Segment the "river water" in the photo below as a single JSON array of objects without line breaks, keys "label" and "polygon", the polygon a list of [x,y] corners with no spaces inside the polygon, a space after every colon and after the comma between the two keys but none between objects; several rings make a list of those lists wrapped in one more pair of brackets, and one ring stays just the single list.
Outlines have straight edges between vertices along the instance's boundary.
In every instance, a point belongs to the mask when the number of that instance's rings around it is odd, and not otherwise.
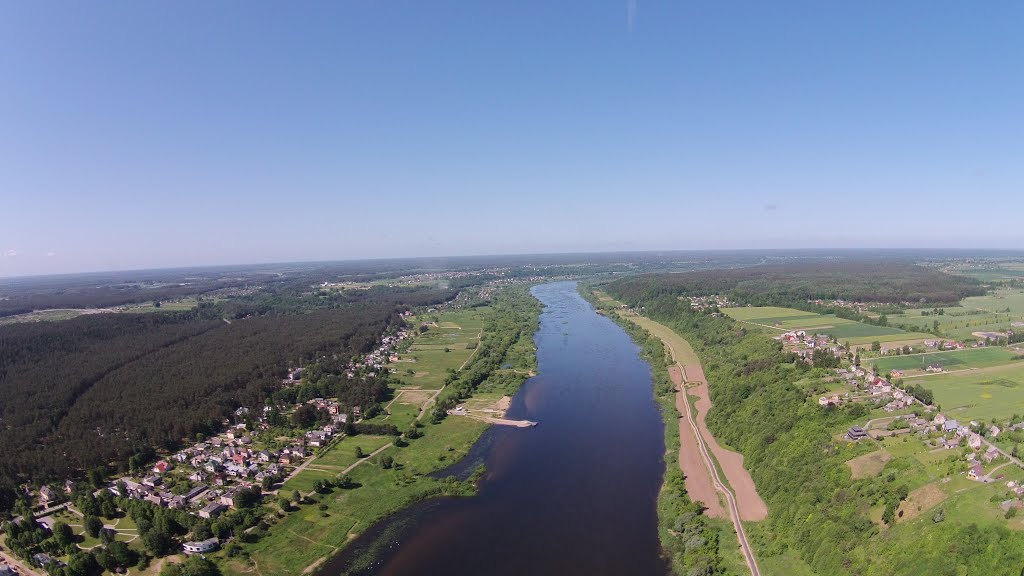
[{"label": "river water", "polygon": [[487,470],[475,497],[436,499],[410,507],[366,531],[343,553],[327,562],[317,576],[335,576],[351,571],[353,559],[373,549],[374,563],[355,573],[388,575],[461,574],[542,574],[632,575],[665,574],[668,568],[659,556],[656,503],[664,467],[663,428],[653,396],[649,367],[639,356],[639,349],[619,326],[597,313],[577,292],[575,282],[560,282],[536,286],[532,292],[545,306],[536,336],[539,374],[525,382],[513,399],[508,418],[538,421],[539,426],[525,429],[493,426],[485,432],[466,458],[463,470],[485,462]]}]

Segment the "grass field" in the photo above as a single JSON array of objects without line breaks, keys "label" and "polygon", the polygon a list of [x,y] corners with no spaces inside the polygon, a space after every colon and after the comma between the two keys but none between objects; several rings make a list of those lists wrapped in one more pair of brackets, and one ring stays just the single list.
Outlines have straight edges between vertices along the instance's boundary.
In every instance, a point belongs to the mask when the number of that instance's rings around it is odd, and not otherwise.
[{"label": "grass field", "polygon": [[944,315],[933,314],[922,317],[921,312],[929,312],[933,309],[910,309],[903,314],[890,316],[890,323],[907,324],[922,329],[931,329],[936,321],[943,336],[954,338],[975,338],[973,332],[1003,332],[1012,327],[1011,322],[1024,322],[1024,290],[1016,289],[1002,289],[985,296],[965,298],[959,307],[944,308]]},{"label": "grass field", "polygon": [[957,418],[969,418],[988,420],[992,418],[1007,419],[1015,413],[1024,414],[1024,361],[1018,361],[1011,364],[962,372],[914,378],[913,382],[932,390],[934,394],[935,402],[941,406],[947,415]]},{"label": "grass field", "polygon": [[929,334],[917,333],[909,333],[897,328],[872,325],[828,315],[817,314],[789,308],[771,307],[740,307],[723,309],[727,315],[737,320],[771,328],[780,332],[802,330],[810,332],[829,334],[843,341],[848,341],[853,345],[865,344],[874,341],[885,342],[911,340],[928,338]]},{"label": "grass field", "polygon": [[[331,493],[317,496],[328,508],[321,513],[317,505],[303,505],[273,526],[266,537],[247,547],[261,574],[297,575],[322,557],[339,549],[350,540],[350,535],[363,531],[375,521],[440,488],[441,482],[422,475],[455,462],[465,454],[487,425],[468,418],[449,418],[436,425],[427,425],[424,429],[425,435],[404,448],[389,448],[385,453],[395,458],[395,469],[385,470],[378,465],[376,457],[355,468],[350,474],[360,487],[349,490],[334,489]],[[252,568],[234,560],[222,563],[226,574],[252,573]]]},{"label": "grass field", "polygon": [[401,381],[401,387],[419,388],[427,390],[437,390],[442,388],[448,369],[458,369],[471,357],[478,342],[488,308],[477,308],[472,310],[427,314],[410,319],[410,324],[417,327],[423,323],[427,323],[427,331],[422,333],[417,332],[413,342],[407,351],[399,355],[400,361],[387,365],[391,369],[397,370],[397,375]]},{"label": "grass field", "polygon": [[887,373],[892,370],[911,371],[922,371],[931,364],[940,364],[946,371],[970,368],[985,368],[1002,365],[1012,362],[1016,353],[1004,347],[987,347],[983,348],[948,351],[871,359],[870,365],[877,367],[880,372]]}]

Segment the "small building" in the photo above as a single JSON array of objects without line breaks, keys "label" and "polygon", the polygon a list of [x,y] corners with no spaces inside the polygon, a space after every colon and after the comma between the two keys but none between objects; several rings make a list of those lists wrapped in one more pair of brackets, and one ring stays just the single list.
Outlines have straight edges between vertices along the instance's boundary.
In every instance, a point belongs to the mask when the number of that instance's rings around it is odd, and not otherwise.
[{"label": "small building", "polygon": [[956,432],[959,426],[958,421],[954,419],[952,420],[945,420],[942,425],[943,427],[943,432]]},{"label": "small building", "polygon": [[981,464],[976,464],[971,466],[967,473],[968,478],[973,480],[977,480],[983,477],[983,470]]},{"label": "small building", "polygon": [[39,490],[40,500],[44,505],[48,505],[57,501],[58,497],[57,493],[48,486],[44,485]]},{"label": "small building", "polygon": [[212,538],[196,542],[185,542],[183,545],[184,552],[187,554],[197,554],[209,552],[215,550],[219,545],[219,539],[213,536]]},{"label": "small building", "polygon": [[862,427],[854,425],[850,427],[847,433],[847,436],[850,440],[857,441],[868,436],[866,432]]},{"label": "small building", "polygon": [[227,509],[228,507],[216,501],[210,503],[199,511],[198,514],[201,518],[208,519],[215,518]]},{"label": "small building", "polygon": [[981,436],[973,433],[969,435],[968,446],[972,449],[977,450],[981,448],[982,442]]},{"label": "small building", "polygon": [[983,456],[983,459],[987,462],[991,462],[999,457],[999,453],[997,449],[993,447],[989,447]]}]

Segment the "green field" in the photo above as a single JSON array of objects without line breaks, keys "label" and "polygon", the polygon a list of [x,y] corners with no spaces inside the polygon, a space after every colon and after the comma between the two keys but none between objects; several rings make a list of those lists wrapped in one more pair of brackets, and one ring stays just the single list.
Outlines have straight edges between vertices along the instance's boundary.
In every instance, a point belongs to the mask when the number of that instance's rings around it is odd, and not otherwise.
[{"label": "green field", "polygon": [[936,321],[943,336],[951,338],[976,338],[973,332],[1003,332],[1013,327],[1011,322],[1024,322],[1024,290],[1016,289],[1001,289],[987,296],[971,297],[964,299],[959,307],[945,307],[943,315],[931,314],[923,317],[921,312],[932,312],[931,308],[906,310],[904,314],[889,316],[890,323],[911,325],[919,329],[932,329]]},{"label": "green field", "polygon": [[962,419],[969,418],[988,420],[992,418],[1007,419],[1016,413],[1024,414],[1024,361],[1018,361],[1011,364],[962,372],[921,377],[912,379],[915,384],[924,386],[933,391],[935,400],[949,416]]},{"label": "green field", "polygon": [[[487,425],[468,418],[449,418],[436,425],[426,425],[423,438],[412,440],[406,448],[393,447],[384,452],[395,458],[395,469],[385,470],[378,465],[376,456],[354,469],[349,475],[361,486],[350,490],[333,489],[329,494],[316,495],[319,501],[328,508],[321,512],[318,505],[304,505],[277,522],[259,542],[247,547],[261,574],[290,575],[300,574],[323,556],[338,550],[350,540],[349,534],[363,531],[375,521],[440,488],[443,482],[422,475],[455,462],[465,454]],[[253,568],[238,561],[226,561],[222,564],[225,574],[250,574]]]},{"label": "green field", "polygon": [[880,372],[887,373],[892,370],[922,370],[932,364],[940,364],[944,370],[958,370],[968,368],[986,368],[1006,364],[1013,361],[1016,353],[1004,347],[987,347],[983,348],[909,355],[905,356],[884,357],[870,360],[870,364],[877,367]]},{"label": "green field", "polygon": [[[410,319],[410,325],[417,327],[414,339],[408,350],[401,353],[399,361],[388,365],[390,369],[396,370],[402,387],[420,388],[427,390],[437,390],[442,388],[448,369],[459,369],[472,355],[474,351],[473,345],[479,342],[485,315],[489,309],[484,307],[461,311],[426,314]],[[418,326],[427,323],[426,332],[418,333]]]},{"label": "green field", "polygon": [[930,337],[922,333],[909,333],[897,328],[884,326],[876,326],[829,315],[816,314],[790,308],[770,307],[741,307],[723,309],[725,313],[734,319],[782,331],[804,330],[809,332],[824,333],[855,345],[869,343],[873,341],[886,342],[920,339]]}]

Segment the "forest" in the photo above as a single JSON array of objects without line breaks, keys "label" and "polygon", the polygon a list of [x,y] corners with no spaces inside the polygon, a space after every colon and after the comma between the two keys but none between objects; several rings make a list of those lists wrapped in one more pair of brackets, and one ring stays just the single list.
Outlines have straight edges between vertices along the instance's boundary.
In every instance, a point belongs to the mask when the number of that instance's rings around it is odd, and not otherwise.
[{"label": "forest", "polygon": [[64,321],[0,325],[0,487],[27,481],[37,483],[82,475],[92,468],[124,469],[134,455],[151,454],[153,449],[174,449],[186,438],[213,431],[239,406],[258,407],[274,392],[289,367],[316,362],[338,367],[355,355],[370,351],[384,331],[401,324],[399,313],[412,306],[437,304],[455,296],[453,291],[426,289],[376,289],[324,296],[308,290],[282,289],[218,303],[206,303],[190,311],[141,314],[95,314]]},{"label": "forest", "polygon": [[758,333],[750,333],[729,317],[696,312],[673,295],[674,281],[666,281],[672,288],[659,286],[660,278],[623,279],[604,287],[609,293],[632,306],[643,306],[648,316],[673,328],[692,344],[700,357],[709,381],[713,405],[706,422],[718,439],[741,452],[771,514],[751,532],[760,555],[771,556],[795,552],[818,574],[898,575],[935,574],[1019,574],[1024,566],[1024,540],[1004,527],[948,522],[918,536],[919,545],[910,547],[892,542],[868,516],[870,509],[881,502],[888,513],[907,495],[906,486],[894,475],[853,480],[845,463],[847,456],[839,447],[838,432],[863,418],[863,407],[855,404],[826,411],[807,401],[806,393],[795,384],[806,369],[782,352],[780,344]]},{"label": "forest", "polygon": [[895,260],[874,260],[870,261],[814,261],[798,263],[773,264],[736,268],[637,276],[618,281],[615,288],[621,296],[630,300],[652,299],[662,295],[687,296],[727,295],[740,303],[761,306],[797,306],[811,300],[843,300],[859,302],[953,304],[965,297],[985,294],[985,288],[976,280],[966,277],[949,275],[933,269]]}]

